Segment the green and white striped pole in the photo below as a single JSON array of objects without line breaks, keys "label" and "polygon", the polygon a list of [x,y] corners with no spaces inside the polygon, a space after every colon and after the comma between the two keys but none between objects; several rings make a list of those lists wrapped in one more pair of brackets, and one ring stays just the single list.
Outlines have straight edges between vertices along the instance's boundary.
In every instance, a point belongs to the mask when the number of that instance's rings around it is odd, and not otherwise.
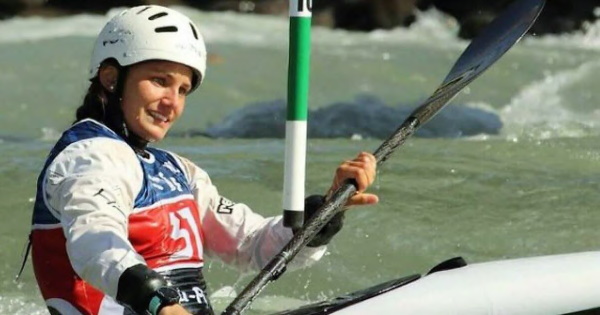
[{"label": "green and white striped pole", "polygon": [[289,51],[288,84],[285,155],[283,199],[284,226],[295,229],[303,227],[304,215],[305,177],[306,157],[307,127],[310,62],[310,37],[312,13],[312,0],[290,0],[289,7],[290,24],[289,33]]}]

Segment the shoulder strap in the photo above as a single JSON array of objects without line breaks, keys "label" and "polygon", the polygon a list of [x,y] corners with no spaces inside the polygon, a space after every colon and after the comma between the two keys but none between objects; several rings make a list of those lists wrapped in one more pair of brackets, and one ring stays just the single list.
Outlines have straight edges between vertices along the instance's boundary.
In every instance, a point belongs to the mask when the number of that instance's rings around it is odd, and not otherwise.
[{"label": "shoulder strap", "polygon": [[18,281],[20,279],[20,275],[21,276],[27,261],[32,244],[31,241],[31,231],[30,234],[28,236],[27,242],[22,254],[22,261],[21,266],[15,278],[15,281]]}]

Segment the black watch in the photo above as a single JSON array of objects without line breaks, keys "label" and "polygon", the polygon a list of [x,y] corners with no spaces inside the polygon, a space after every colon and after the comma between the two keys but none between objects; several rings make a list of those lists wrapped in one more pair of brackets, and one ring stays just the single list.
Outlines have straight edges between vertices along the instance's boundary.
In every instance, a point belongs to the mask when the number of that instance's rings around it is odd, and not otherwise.
[{"label": "black watch", "polygon": [[167,287],[161,287],[155,291],[151,297],[150,301],[147,308],[149,314],[153,315],[157,315],[164,306],[172,305],[179,303],[180,297],[178,292],[175,288]]}]

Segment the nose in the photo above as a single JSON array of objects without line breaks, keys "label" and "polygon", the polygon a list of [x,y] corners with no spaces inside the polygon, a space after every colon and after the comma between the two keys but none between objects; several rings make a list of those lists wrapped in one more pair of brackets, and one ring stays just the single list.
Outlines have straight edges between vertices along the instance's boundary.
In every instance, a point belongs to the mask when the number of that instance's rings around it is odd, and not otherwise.
[{"label": "nose", "polygon": [[166,88],[162,100],[162,104],[166,106],[175,107],[179,106],[183,101],[183,98],[181,98],[177,88],[175,87],[171,87],[173,88]]}]

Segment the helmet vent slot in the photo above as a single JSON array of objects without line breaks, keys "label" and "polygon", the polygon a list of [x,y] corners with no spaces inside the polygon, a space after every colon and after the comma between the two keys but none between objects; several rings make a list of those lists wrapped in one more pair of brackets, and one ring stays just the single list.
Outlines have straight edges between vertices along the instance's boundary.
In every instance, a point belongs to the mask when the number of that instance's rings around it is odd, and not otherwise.
[{"label": "helmet vent slot", "polygon": [[169,14],[165,12],[161,12],[156,14],[155,14],[149,17],[148,19],[150,20],[154,20],[167,15]]},{"label": "helmet vent slot", "polygon": [[179,29],[175,26],[167,26],[163,27],[159,27],[155,29],[155,32],[159,33],[168,32],[177,32],[178,30]]},{"label": "helmet vent slot", "polygon": [[146,7],[145,7],[141,10],[137,12],[138,15],[151,8],[148,6]]},{"label": "helmet vent slot", "polygon": [[197,33],[197,32],[194,26],[192,26],[194,25],[190,23],[190,26],[192,30],[194,36],[197,41],[199,39]]}]

